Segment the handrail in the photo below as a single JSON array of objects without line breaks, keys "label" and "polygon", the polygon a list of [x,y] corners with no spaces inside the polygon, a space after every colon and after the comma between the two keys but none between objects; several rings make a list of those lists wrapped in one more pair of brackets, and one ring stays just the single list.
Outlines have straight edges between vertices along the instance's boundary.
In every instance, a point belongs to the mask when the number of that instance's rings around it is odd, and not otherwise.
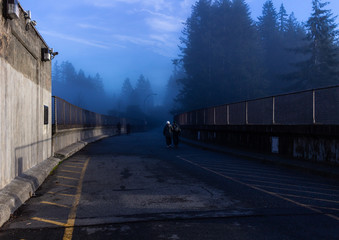
[{"label": "handrail", "polygon": [[176,115],[175,118],[181,125],[246,125],[250,124],[255,125],[268,125],[272,124],[295,125],[322,124],[330,124],[339,125],[339,85],[309,90],[288,93],[272,96],[242,101],[224,104],[190,111]]}]

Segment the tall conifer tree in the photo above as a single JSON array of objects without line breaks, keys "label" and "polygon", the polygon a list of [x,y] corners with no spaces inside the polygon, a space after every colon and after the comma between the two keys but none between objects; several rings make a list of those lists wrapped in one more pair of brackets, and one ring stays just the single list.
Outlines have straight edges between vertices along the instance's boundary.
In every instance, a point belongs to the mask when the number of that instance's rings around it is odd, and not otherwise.
[{"label": "tall conifer tree", "polygon": [[282,42],[281,35],[279,31],[279,26],[278,15],[274,6],[272,0],[267,0],[263,6],[262,12],[262,16],[259,17],[258,28],[261,39],[262,44],[264,53],[264,63],[266,70],[265,78],[268,80],[269,84],[270,94],[276,94],[281,87],[280,75],[282,74],[282,65],[281,58],[284,53],[284,50],[282,46]]},{"label": "tall conifer tree", "polygon": [[285,8],[283,4],[281,4],[280,9],[278,14],[279,26],[279,31],[282,33],[286,31],[287,29],[288,19],[288,15]]},{"label": "tall conifer tree", "polygon": [[328,85],[339,84],[338,68],[339,62],[337,54],[338,49],[337,42],[338,32],[336,29],[337,25],[335,22],[336,17],[333,17],[331,10],[323,9],[330,3],[319,0],[312,0],[312,9],[313,11],[311,16],[308,20],[306,26],[308,31],[307,36],[308,43],[305,52],[309,57],[302,65],[300,79],[305,87],[310,88],[320,87]]},{"label": "tall conifer tree", "polygon": [[[209,99],[205,94],[210,92],[209,88],[214,85],[210,82],[212,78],[211,76],[212,72],[211,46],[212,42],[211,35],[211,0],[199,0],[193,7],[191,16],[186,20],[185,27],[181,41],[184,46],[181,47],[182,57],[181,61],[186,72],[187,76],[181,80],[183,88],[178,97],[179,101],[183,103],[186,108],[197,108],[208,104]],[[202,102],[201,99],[205,99],[205,102]]]}]

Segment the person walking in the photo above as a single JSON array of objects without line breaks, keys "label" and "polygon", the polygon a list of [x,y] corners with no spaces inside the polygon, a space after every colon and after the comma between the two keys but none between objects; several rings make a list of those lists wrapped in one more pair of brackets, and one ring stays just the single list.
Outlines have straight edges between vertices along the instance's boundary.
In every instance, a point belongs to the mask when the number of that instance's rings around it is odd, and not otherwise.
[{"label": "person walking", "polygon": [[165,126],[163,130],[163,135],[165,136],[166,142],[168,148],[171,147],[172,141],[172,131],[173,129],[169,121],[167,121]]},{"label": "person walking", "polygon": [[173,143],[175,147],[177,147],[179,142],[179,136],[181,131],[180,127],[176,122],[175,120],[173,123],[172,129],[173,127]]}]

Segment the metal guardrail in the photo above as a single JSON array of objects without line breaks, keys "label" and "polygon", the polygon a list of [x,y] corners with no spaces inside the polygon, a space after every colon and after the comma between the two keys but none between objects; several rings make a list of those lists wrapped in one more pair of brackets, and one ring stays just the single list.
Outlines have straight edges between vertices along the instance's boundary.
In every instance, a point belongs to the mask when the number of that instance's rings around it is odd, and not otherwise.
[{"label": "metal guardrail", "polygon": [[115,117],[113,116],[103,115],[83,109],[74,105],[59,97],[53,96],[52,99],[52,114],[53,134],[61,130],[77,128],[86,128],[106,126],[114,126],[116,127],[119,122],[124,130],[128,124],[132,125],[134,129],[141,126],[145,123],[138,120],[122,118]]},{"label": "metal guardrail", "polygon": [[275,124],[284,125],[305,125],[316,124],[339,125],[339,86],[330,87],[317,89],[274,96],[227,104],[201,109],[179,114],[176,118],[180,125],[244,125],[248,124],[255,125],[271,125]]}]

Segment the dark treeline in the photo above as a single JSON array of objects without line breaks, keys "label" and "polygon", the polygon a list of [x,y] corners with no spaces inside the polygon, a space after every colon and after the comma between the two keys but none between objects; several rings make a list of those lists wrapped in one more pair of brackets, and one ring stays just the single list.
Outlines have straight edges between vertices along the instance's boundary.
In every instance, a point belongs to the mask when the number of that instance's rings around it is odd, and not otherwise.
[{"label": "dark treeline", "polygon": [[94,77],[89,75],[86,76],[83,70],[76,71],[72,63],[65,61],[60,64],[56,61],[53,66],[52,73],[52,94],[62,98],[75,105],[85,109],[103,114],[106,114],[110,107],[106,104],[111,101],[111,98],[106,95],[103,84],[102,79],[98,73]]},{"label": "dark treeline", "polygon": [[52,95],[60,97],[77,106],[98,113],[111,115],[119,117],[125,117],[147,121],[149,123],[154,123],[159,120],[159,115],[161,116],[167,115],[163,108],[154,106],[154,98],[156,95],[153,91],[150,81],[141,74],[137,80],[135,86],[133,86],[129,78],[126,78],[122,85],[120,94],[116,95],[107,93],[103,85],[102,79],[98,73],[94,77],[85,74],[83,70],[76,71],[72,63],[65,61],[60,64],[56,61],[53,66],[52,77],[53,84],[52,89]]},{"label": "dark treeline", "polygon": [[133,86],[129,78],[126,78],[123,83],[120,94],[116,99],[114,106],[114,110],[111,111],[111,114],[118,115],[122,115],[133,118],[141,119],[145,119],[145,114],[150,112],[154,106],[154,98],[155,94],[153,92],[151,84],[149,80],[145,76],[141,74],[137,80],[135,86]]},{"label": "dark treeline", "polygon": [[[169,108],[165,106],[161,105],[155,105],[154,99],[158,94],[153,91],[150,80],[146,78],[142,73],[137,80],[134,87],[129,78],[125,79],[122,85],[120,94],[116,97],[114,99],[113,109],[109,113],[116,116],[123,116],[129,118],[138,119],[144,120],[146,124],[150,127],[157,126],[165,121],[170,119]],[[176,96],[168,96],[168,99],[172,99]]]},{"label": "dark treeline", "polygon": [[191,16],[187,19],[181,40],[180,53],[179,58],[174,61],[176,69],[168,84],[168,88],[172,88],[171,94],[177,93],[174,112],[182,111],[214,105],[277,94],[338,84],[339,70],[337,33],[334,15],[326,8],[328,3],[317,0],[312,0],[313,12],[306,23],[299,23],[293,13],[288,14],[282,4],[278,11],[271,0],[265,2],[262,9],[262,15],[255,21],[251,19],[249,6],[242,0],[198,0],[192,8]]}]

